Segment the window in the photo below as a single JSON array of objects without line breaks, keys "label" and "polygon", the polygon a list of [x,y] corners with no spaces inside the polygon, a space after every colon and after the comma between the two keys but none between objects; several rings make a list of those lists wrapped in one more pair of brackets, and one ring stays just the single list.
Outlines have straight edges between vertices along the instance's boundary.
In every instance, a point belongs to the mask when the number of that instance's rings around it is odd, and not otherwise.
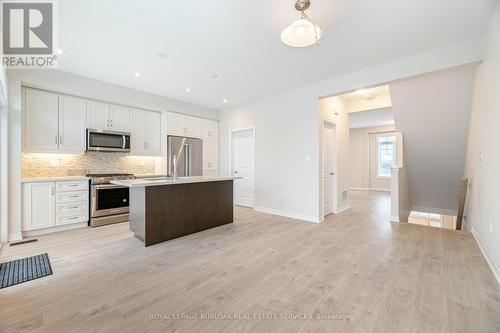
[{"label": "window", "polygon": [[395,136],[380,136],[377,138],[378,154],[378,177],[391,177],[391,168],[396,166],[396,143]]}]

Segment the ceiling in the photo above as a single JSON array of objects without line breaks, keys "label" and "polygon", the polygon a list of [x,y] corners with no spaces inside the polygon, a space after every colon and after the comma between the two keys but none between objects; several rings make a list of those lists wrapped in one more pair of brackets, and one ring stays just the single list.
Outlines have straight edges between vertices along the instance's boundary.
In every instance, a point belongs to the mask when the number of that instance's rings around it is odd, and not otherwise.
[{"label": "ceiling", "polygon": [[368,100],[379,97],[384,96],[390,96],[390,89],[389,85],[382,86],[371,88],[362,89],[346,94],[340,96],[347,102],[363,100]]},{"label": "ceiling", "polygon": [[[320,46],[294,50],[282,44],[279,38],[281,30],[298,17],[293,0],[228,1],[218,0],[205,1],[195,0],[170,1],[160,0],[125,1],[121,0],[72,0],[58,2],[58,44],[63,53],[58,66],[61,70],[217,109],[230,108],[259,98],[374,65],[483,36],[494,0],[446,0],[433,1],[411,0],[314,0],[308,13],[321,27],[325,38]],[[165,57],[158,57],[158,53],[164,53]]]},{"label": "ceiling", "polygon": [[349,126],[351,129],[356,128],[363,128],[390,125],[394,125],[394,119],[393,114],[392,107],[387,107],[389,108],[385,108],[374,110],[366,111],[350,113],[349,116]]}]

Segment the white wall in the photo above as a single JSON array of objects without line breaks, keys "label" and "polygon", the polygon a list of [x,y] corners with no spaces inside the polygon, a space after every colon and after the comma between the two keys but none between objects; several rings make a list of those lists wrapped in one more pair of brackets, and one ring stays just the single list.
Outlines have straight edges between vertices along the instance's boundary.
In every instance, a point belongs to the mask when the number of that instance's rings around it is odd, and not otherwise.
[{"label": "white wall", "polygon": [[[394,125],[387,126],[382,126],[354,129],[350,129],[350,140],[349,165],[350,173],[349,188],[361,190],[369,190],[370,186],[370,134],[374,133],[391,132],[395,129]],[[382,189],[390,191],[390,184]]]},{"label": "white wall", "polygon": [[500,176],[499,172],[500,168],[500,68],[500,5],[498,2],[491,19],[486,40],[486,49],[484,61],[478,68],[474,85],[473,105],[471,113],[465,174],[472,182],[467,197],[467,203],[465,212],[467,223],[467,229],[472,230],[476,237],[500,282]]},{"label": "white wall", "polygon": [[21,84],[89,98],[118,103],[146,109],[162,111],[173,111],[214,119],[218,119],[218,111],[190,104],[160,96],[123,87],[55,70],[8,70],[8,107],[9,111],[8,130],[9,150],[8,154],[9,206],[9,238],[16,239],[21,236],[21,209],[20,205],[21,195],[21,187],[20,183],[21,173]]},{"label": "white wall", "polygon": [[390,85],[396,131],[402,131],[404,138],[404,146],[405,162],[412,205],[412,209],[420,211],[456,215],[458,204],[458,197],[460,180],[463,175],[463,162],[465,158],[467,135],[472,98],[473,81],[476,68],[475,66],[463,66],[427,74],[405,80],[398,81]]},{"label": "white wall", "polygon": [[481,59],[480,40],[441,49],[373,67],[300,88],[275,95],[228,110],[220,111],[220,157],[221,173],[229,174],[228,147],[228,130],[252,126],[256,127],[256,205],[308,219],[321,219],[320,194],[320,144],[319,97],[334,96],[363,87],[380,85],[392,81],[462,64],[476,62]]},{"label": "white wall", "polygon": [[8,120],[7,97],[7,79],[6,72],[1,63],[0,66],[0,245],[8,241],[8,178],[7,174],[8,170]]}]

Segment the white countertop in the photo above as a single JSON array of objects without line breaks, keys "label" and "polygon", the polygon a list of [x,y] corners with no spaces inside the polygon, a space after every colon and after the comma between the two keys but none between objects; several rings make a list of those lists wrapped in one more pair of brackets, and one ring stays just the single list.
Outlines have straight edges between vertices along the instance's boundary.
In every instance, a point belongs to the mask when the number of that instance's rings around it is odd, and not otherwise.
[{"label": "white countertop", "polygon": [[179,184],[198,183],[205,182],[224,181],[237,179],[241,179],[241,177],[223,176],[206,176],[184,177],[179,177],[176,179],[164,177],[161,176],[157,178],[154,177],[138,179],[130,180],[112,180],[111,182],[112,184],[130,187],[142,187],[153,186],[174,185]]},{"label": "white countertop", "polygon": [[21,183],[34,182],[43,182],[62,181],[69,181],[88,180],[89,178],[90,177],[82,176],[55,176],[53,177],[49,177],[29,178],[21,178]]}]

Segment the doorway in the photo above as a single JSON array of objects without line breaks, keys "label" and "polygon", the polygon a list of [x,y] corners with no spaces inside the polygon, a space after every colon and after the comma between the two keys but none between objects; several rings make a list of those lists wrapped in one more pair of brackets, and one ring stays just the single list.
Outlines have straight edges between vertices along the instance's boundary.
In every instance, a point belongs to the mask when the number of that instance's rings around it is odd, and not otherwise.
[{"label": "doorway", "polygon": [[233,195],[234,197],[234,204],[253,208],[255,205],[255,132],[254,128],[249,128],[245,129],[230,130],[230,155],[230,168],[232,176],[241,177],[241,179],[234,179],[234,185]]},{"label": "doorway", "polygon": [[323,217],[333,213],[337,213],[337,191],[336,158],[337,154],[336,151],[337,147],[336,142],[336,125],[332,122],[325,120],[323,121],[322,136],[322,177],[323,193],[322,197],[323,201]]}]

